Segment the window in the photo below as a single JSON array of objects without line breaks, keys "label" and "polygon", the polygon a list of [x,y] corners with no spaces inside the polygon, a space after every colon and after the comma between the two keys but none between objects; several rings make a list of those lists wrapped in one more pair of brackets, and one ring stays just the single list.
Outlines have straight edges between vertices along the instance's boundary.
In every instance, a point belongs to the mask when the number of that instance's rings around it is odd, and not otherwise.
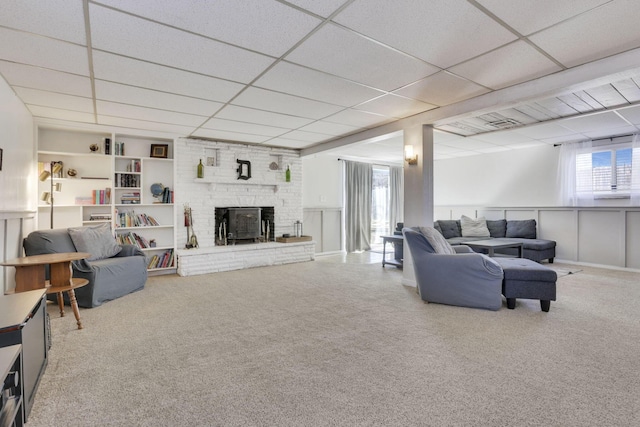
[{"label": "window", "polygon": [[592,193],[597,198],[629,197],[632,179],[632,148],[628,146],[610,149],[594,148],[589,152],[585,152],[576,155],[576,190],[577,194]]}]

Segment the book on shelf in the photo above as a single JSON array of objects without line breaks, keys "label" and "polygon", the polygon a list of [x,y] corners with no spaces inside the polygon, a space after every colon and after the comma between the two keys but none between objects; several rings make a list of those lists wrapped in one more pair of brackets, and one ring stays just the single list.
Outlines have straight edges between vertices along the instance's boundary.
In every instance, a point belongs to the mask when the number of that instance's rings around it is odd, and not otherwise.
[{"label": "book on shelf", "polygon": [[137,227],[156,226],[160,225],[155,218],[144,213],[137,214],[133,211],[119,212],[116,211],[117,219],[116,223],[116,227]]},{"label": "book on shelf", "polygon": [[93,204],[100,205],[106,204],[110,204],[111,202],[111,188],[108,187],[102,190],[92,190]]},{"label": "book on shelf", "polygon": [[141,236],[136,233],[130,232],[124,233],[117,233],[116,239],[119,244],[126,244],[135,245],[141,249],[150,248],[149,243],[147,239]]},{"label": "book on shelf", "polygon": [[115,182],[117,187],[127,188],[131,188],[140,187],[140,176],[132,174],[124,173],[115,173]]},{"label": "book on shelf", "polygon": [[89,219],[91,221],[110,221],[112,217],[111,213],[105,213],[91,213]]},{"label": "book on shelf", "polygon": [[117,156],[124,156],[125,154],[125,143],[116,141],[115,143],[114,150],[114,154]]},{"label": "book on shelf", "polygon": [[141,172],[141,162],[138,160],[136,160],[132,159],[128,165],[126,167],[126,171],[129,172],[137,172],[135,173]]},{"label": "book on shelf", "polygon": [[174,266],[174,253],[173,249],[169,249],[161,254],[160,255],[154,254],[149,260],[147,268],[150,269],[165,268],[169,268]]},{"label": "book on shelf", "polygon": [[125,193],[121,194],[120,199],[120,203],[123,204],[140,204],[140,193],[138,192],[131,192],[129,193]]}]

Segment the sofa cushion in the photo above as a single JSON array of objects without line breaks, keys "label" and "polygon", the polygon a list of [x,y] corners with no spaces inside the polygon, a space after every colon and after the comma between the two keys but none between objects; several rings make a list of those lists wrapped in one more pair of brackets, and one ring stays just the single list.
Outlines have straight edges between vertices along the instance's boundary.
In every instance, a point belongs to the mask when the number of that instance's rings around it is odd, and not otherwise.
[{"label": "sofa cushion", "polygon": [[418,227],[418,231],[423,235],[434,250],[434,253],[439,254],[456,254],[456,252],[453,248],[442,235],[442,234],[433,228],[429,227]]},{"label": "sofa cushion", "polygon": [[511,220],[507,221],[506,228],[506,238],[521,238],[536,239],[536,221],[533,219],[529,220]]},{"label": "sofa cushion", "polygon": [[441,232],[445,239],[453,238],[462,236],[460,226],[460,220],[438,220],[439,228],[440,228],[439,232]]},{"label": "sofa cushion", "polygon": [[462,215],[460,220],[461,228],[461,233],[463,237],[490,237],[489,229],[487,227],[486,219],[483,217],[477,218],[475,219]]},{"label": "sofa cushion", "polygon": [[69,228],[68,232],[78,252],[86,252],[92,255],[86,259],[90,261],[113,257],[121,251],[121,247],[116,242],[111,232],[110,224],[105,223],[95,226]]},{"label": "sofa cushion", "polygon": [[490,237],[497,238],[502,238],[506,236],[506,224],[507,222],[504,218],[499,220],[486,220],[488,230],[489,228]]}]

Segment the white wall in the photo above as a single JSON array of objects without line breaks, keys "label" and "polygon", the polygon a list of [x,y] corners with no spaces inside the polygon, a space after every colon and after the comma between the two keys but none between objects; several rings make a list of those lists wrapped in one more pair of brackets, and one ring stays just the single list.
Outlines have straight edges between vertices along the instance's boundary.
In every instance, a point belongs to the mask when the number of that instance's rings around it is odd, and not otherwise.
[{"label": "white wall", "polygon": [[[33,214],[28,212],[35,210],[35,190],[37,183],[36,176],[34,130],[33,119],[30,113],[9,87],[4,80],[0,78],[0,147],[3,151],[2,168],[0,172],[0,260],[21,256],[21,241],[24,234],[33,230],[34,224]],[[13,289],[15,272],[12,267],[0,267],[2,271],[0,278],[0,297],[4,294],[3,290]]]},{"label": "white wall", "polygon": [[335,208],[342,207],[343,203],[343,162],[337,160],[335,156],[318,154],[312,156],[304,157],[302,160],[304,174],[303,183],[303,204],[304,208],[311,208],[326,207]]},{"label": "white wall", "polygon": [[486,206],[556,206],[558,202],[557,172],[559,149],[549,145],[460,158],[434,161],[434,205],[439,206],[463,205]]}]

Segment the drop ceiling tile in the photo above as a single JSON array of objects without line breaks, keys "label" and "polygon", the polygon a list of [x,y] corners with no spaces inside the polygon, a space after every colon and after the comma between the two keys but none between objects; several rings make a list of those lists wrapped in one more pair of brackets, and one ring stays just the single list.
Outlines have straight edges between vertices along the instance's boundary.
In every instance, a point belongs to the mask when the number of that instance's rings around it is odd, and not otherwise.
[{"label": "drop ceiling tile", "polygon": [[313,68],[360,83],[384,90],[391,91],[421,79],[438,71],[437,68],[383,46],[357,34],[332,24],[327,24],[314,34],[285,58],[289,61]]},{"label": "drop ceiling tile", "polygon": [[250,87],[239,95],[232,101],[234,105],[241,106],[297,116],[306,118],[319,119],[342,110],[343,107],[338,106],[285,94],[270,91],[253,87]]},{"label": "drop ceiling tile", "polygon": [[577,111],[581,113],[589,112],[594,111],[594,107],[585,101],[575,93],[569,93],[571,94],[559,95],[558,98],[571,107]]},{"label": "drop ceiling tile", "polygon": [[633,103],[640,101],[640,88],[632,78],[612,83],[612,85],[628,102]]},{"label": "drop ceiling tile", "polygon": [[0,59],[30,65],[87,76],[89,75],[87,48],[70,43],[36,35],[11,30],[0,27]]},{"label": "drop ceiling tile", "polygon": [[42,106],[30,105],[26,104],[27,108],[31,111],[32,115],[37,118],[47,118],[58,119],[72,122],[95,123],[95,116],[91,113],[80,112],[47,107]]},{"label": "drop ceiling tile", "polygon": [[595,139],[621,135],[626,135],[638,133],[638,129],[634,126],[628,125],[624,126],[615,128],[608,128],[596,129],[592,131],[584,132],[587,137]]},{"label": "drop ceiling tile", "polygon": [[198,74],[149,63],[102,52],[94,51],[93,56],[95,77],[99,79],[166,92],[222,102],[226,102],[238,93],[244,86],[239,84]]},{"label": "drop ceiling tile", "polygon": [[479,134],[474,137],[475,139],[486,142],[496,145],[510,145],[523,143],[530,142],[534,139],[514,131],[501,131],[499,132],[491,132],[487,133]]},{"label": "drop ceiling tile", "polygon": [[533,35],[529,39],[567,67],[572,67],[632,49],[640,46],[640,27],[637,23],[637,18],[640,14],[640,2],[632,1],[612,1],[600,7],[595,11],[587,12],[583,14]]},{"label": "drop ceiling tile", "polygon": [[631,107],[623,108],[617,110],[618,113],[631,123],[635,125],[640,125],[640,106],[635,106]]},{"label": "drop ceiling tile", "polygon": [[450,141],[442,144],[459,150],[469,150],[473,151],[481,149],[493,148],[497,147],[495,145],[476,139],[469,137],[465,138],[454,141]]},{"label": "drop ceiling tile", "polygon": [[257,1],[218,0],[214,2],[200,1],[191,1],[184,5],[176,6],[175,0],[137,0],[133,2],[128,0],[101,0],[100,2],[141,16],[235,45],[277,57],[282,55],[302,38],[323,21],[317,18],[276,1]]},{"label": "drop ceiling tile", "polygon": [[338,9],[343,4],[349,2],[346,0],[325,0],[321,1],[313,0],[289,0],[288,2],[295,5],[326,18]]},{"label": "drop ceiling tile", "polygon": [[453,122],[455,123],[450,123],[439,125],[438,124],[438,128],[444,131],[463,136],[471,135],[475,134],[479,132],[479,130],[464,125],[459,122]]},{"label": "drop ceiling tile", "polygon": [[548,98],[534,102],[537,106],[542,108],[552,113],[562,117],[571,116],[580,113],[574,108],[560,99],[555,97],[550,97],[552,98]]},{"label": "drop ceiling tile", "polygon": [[434,143],[438,144],[441,143],[445,143],[448,141],[454,140],[463,139],[464,137],[447,132],[442,131],[435,127],[434,132]]},{"label": "drop ceiling tile", "polygon": [[193,136],[227,141],[253,143],[262,143],[270,139],[270,137],[266,136],[247,134],[239,132],[234,132],[219,130],[214,130],[201,128],[193,132]]},{"label": "drop ceiling tile", "polygon": [[563,21],[607,2],[610,0],[566,0],[562,1],[552,0],[538,0],[534,1],[526,0],[476,0],[482,5],[517,31],[523,35],[527,35]]},{"label": "drop ceiling tile", "polygon": [[167,93],[126,85],[100,80],[95,80],[96,99],[140,106],[204,116],[211,116],[225,104],[222,103],[189,97]]},{"label": "drop ceiling tile", "polygon": [[336,136],[348,134],[362,129],[362,128],[324,121],[317,121],[302,127],[298,130],[319,133],[332,136]]},{"label": "drop ceiling tile", "polygon": [[379,114],[391,117],[400,118],[406,117],[435,108],[435,105],[426,103],[416,100],[393,95],[389,94],[364,103],[354,107],[356,109]]},{"label": "drop ceiling tile", "polygon": [[236,132],[248,134],[268,136],[273,137],[281,135],[290,131],[291,129],[263,125],[216,118],[214,118],[207,121],[202,127],[206,129],[213,130]]},{"label": "drop ceiling tile", "polygon": [[206,121],[206,117],[186,114],[144,107],[135,106],[106,101],[97,101],[96,104],[97,111],[100,116],[108,116],[126,118],[137,120],[196,127]]},{"label": "drop ceiling tile", "polygon": [[491,146],[493,147],[481,148],[474,150],[480,153],[492,153],[506,151],[512,150],[513,148],[509,146]]},{"label": "drop ceiling tile", "polygon": [[91,98],[81,97],[27,88],[19,87],[14,88],[16,93],[25,104],[30,104],[36,106],[41,106],[88,113],[94,114],[93,102]]},{"label": "drop ceiling tile", "polygon": [[91,29],[93,48],[199,73],[206,75],[247,83],[254,79],[274,61],[272,58],[159,24],[141,19],[90,3]]},{"label": "drop ceiling tile", "polygon": [[57,0],[2,0],[2,13],[0,13],[0,25],[32,33],[86,45],[83,4],[79,1]]},{"label": "drop ceiling tile", "polygon": [[325,141],[332,138],[327,135],[297,130],[286,133],[280,137],[282,138],[300,141],[304,141],[310,143],[315,143]]},{"label": "drop ceiling tile", "polygon": [[447,145],[443,144],[434,144],[434,154],[447,154],[451,155],[462,151],[460,148]]},{"label": "drop ceiling tile", "polygon": [[430,1],[398,0],[391,2],[387,0],[355,1],[338,15],[334,20],[367,36],[442,68],[446,68],[515,40],[516,36],[467,1]]},{"label": "drop ceiling tile", "polygon": [[280,62],[255,82],[253,86],[286,93],[342,106],[349,107],[384,94],[385,92],[380,91],[346,80],[321,72],[285,62]]},{"label": "drop ceiling tile", "polygon": [[624,105],[628,105],[629,102],[622,96],[614,86],[610,84],[607,84],[584,90],[588,95],[592,98],[605,107],[611,107]]},{"label": "drop ceiling tile", "polygon": [[539,139],[539,141],[549,145],[552,145],[566,143],[583,141],[587,138],[582,134],[573,134],[575,135],[561,136],[562,137],[545,138]]},{"label": "drop ceiling tile", "polygon": [[395,94],[423,101],[434,105],[443,106],[468,99],[489,92],[490,90],[468,80],[447,72],[442,71],[394,92]]},{"label": "drop ceiling tile", "polygon": [[305,148],[314,145],[313,143],[302,141],[288,139],[279,137],[281,138],[275,138],[268,141],[264,144],[271,146],[288,148],[299,149]]},{"label": "drop ceiling tile", "polygon": [[148,130],[166,133],[184,137],[188,136],[193,129],[193,127],[182,126],[178,125],[154,122],[117,117],[98,115],[98,123],[103,125],[114,126],[131,129]]},{"label": "drop ceiling tile", "polygon": [[323,119],[324,121],[362,128],[377,126],[393,121],[392,118],[372,113],[351,109],[347,109]]},{"label": "drop ceiling tile", "polygon": [[216,118],[219,118],[278,127],[293,129],[312,123],[313,119],[304,118],[283,114],[231,105],[227,105],[220,112],[216,114]]},{"label": "drop ceiling tile", "polygon": [[575,134],[575,130],[569,129],[563,125],[567,122],[564,121],[556,123],[546,123],[518,128],[512,131],[515,134],[522,135],[530,138],[534,140],[539,139],[557,137],[567,136]]},{"label": "drop ceiling tile", "polygon": [[487,87],[498,89],[506,87],[553,73],[562,69],[524,41],[518,41],[448,69],[452,72]]},{"label": "drop ceiling tile", "polygon": [[579,117],[566,119],[561,121],[561,125],[576,132],[592,132],[601,130],[621,128],[628,125],[624,120],[611,111],[594,114]]},{"label": "drop ceiling tile", "polygon": [[4,61],[0,61],[0,72],[10,85],[38,89],[55,92],[86,97],[92,97],[90,78],[26,65],[23,65]]}]

